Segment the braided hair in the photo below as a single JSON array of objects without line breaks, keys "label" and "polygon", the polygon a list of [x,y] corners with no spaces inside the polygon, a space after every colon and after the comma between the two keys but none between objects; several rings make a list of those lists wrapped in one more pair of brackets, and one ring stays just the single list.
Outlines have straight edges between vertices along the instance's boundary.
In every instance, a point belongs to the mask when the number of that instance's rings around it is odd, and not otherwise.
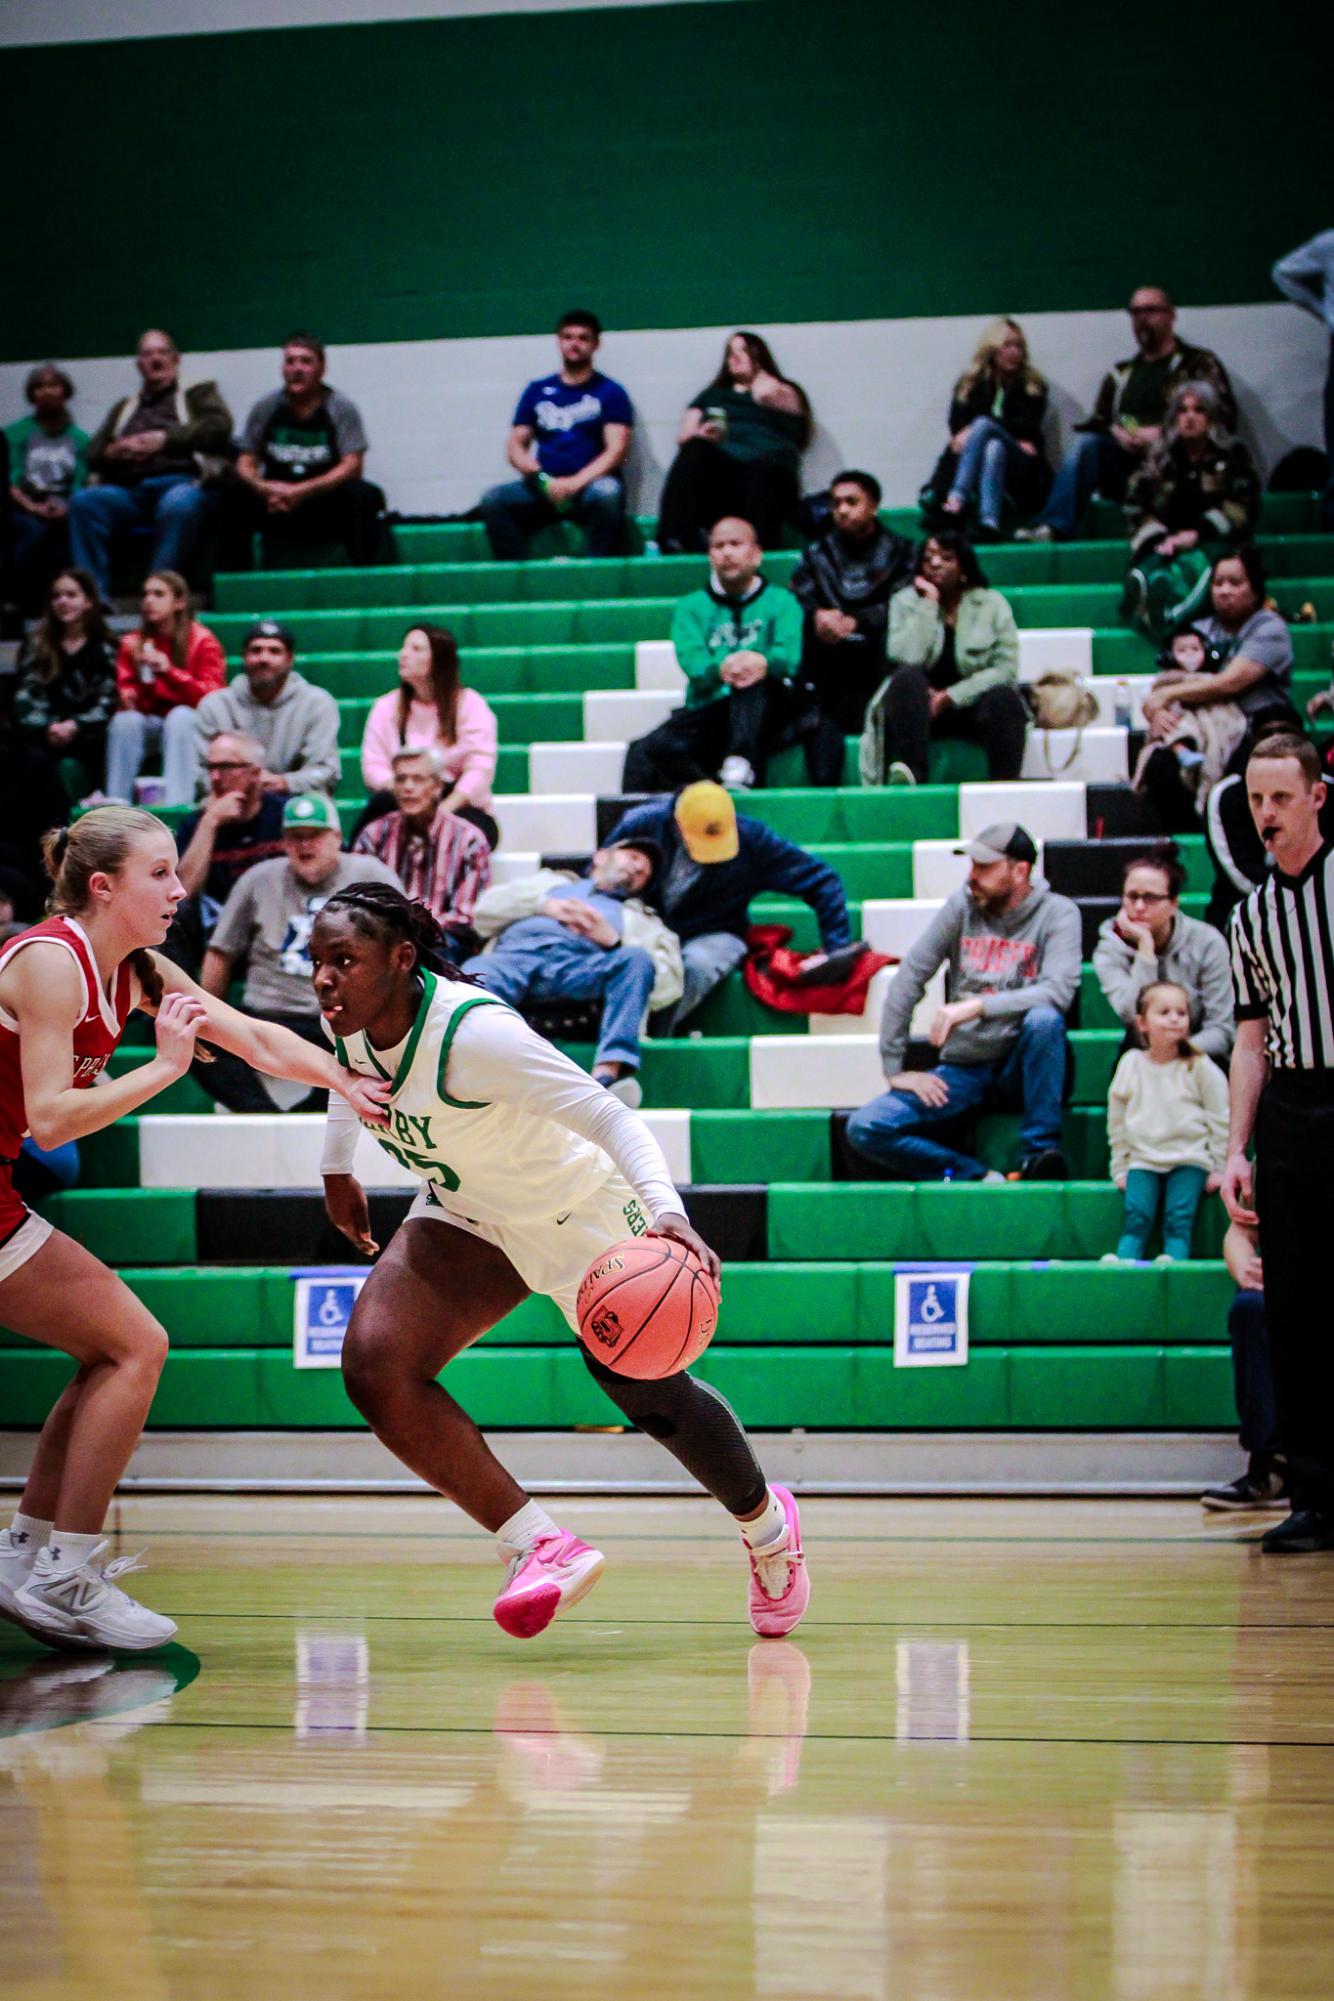
[{"label": "braided hair", "polygon": [[386,883],[371,881],[354,883],[336,891],[323,905],[319,914],[345,915],[356,930],[385,944],[405,940],[414,945],[418,964],[445,978],[475,984],[448,956],[449,940],[444,930],[424,903],[407,897],[401,889]]}]

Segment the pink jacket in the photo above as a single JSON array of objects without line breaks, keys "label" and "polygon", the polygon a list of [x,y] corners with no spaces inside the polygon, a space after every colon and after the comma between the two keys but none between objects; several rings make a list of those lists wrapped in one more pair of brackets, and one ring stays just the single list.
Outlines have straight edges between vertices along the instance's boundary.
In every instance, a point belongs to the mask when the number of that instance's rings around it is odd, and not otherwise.
[{"label": "pink jacket", "polygon": [[377,698],[368,715],[361,750],[362,775],[369,792],[388,790],[392,782],[392,755],[402,747],[433,748],[440,753],[448,786],[458,790],[464,802],[489,813],[492,806],[492,786],[497,760],[497,725],[494,712],[475,689],[460,688],[456,718],[457,739],[451,746],[441,742],[438,715],[433,703],[411,702],[404,739],[398,732],[398,690]]}]

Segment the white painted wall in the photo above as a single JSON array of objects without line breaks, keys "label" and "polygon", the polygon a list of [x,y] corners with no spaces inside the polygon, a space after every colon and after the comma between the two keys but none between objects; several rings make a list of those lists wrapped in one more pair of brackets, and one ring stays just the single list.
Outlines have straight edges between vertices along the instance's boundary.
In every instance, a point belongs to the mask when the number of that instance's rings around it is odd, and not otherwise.
[{"label": "white painted wall", "polygon": [[[546,335],[507,338],[370,344],[332,349],[328,378],[360,404],[373,447],[367,470],[404,513],[453,513],[469,508],[485,485],[507,475],[502,444],[521,384],[553,365],[554,341]],[[816,410],[819,431],[806,461],[805,485],[821,486],[841,464],[862,464],[881,477],[889,504],[911,504],[944,442],[944,416],[951,384],[971,355],[984,319],[962,317],[779,325],[765,328],[783,369],[804,383]],[[1242,429],[1266,471],[1293,445],[1320,443],[1322,386],[1328,357],[1327,338],[1315,320],[1282,301],[1262,304],[1180,309],[1179,326],[1184,336],[1218,350],[1232,373],[1242,407]],[[610,332],[599,357],[603,368],[626,384],[640,414],[630,481],[637,511],[652,512],[673,448],[681,408],[715,371],[730,327]],[[1106,366],[1131,346],[1122,311],[1024,315],[1022,301],[1001,301],[1025,323],[1034,357],[1052,384],[1054,428],[1063,449],[1071,423],[1086,411]],[[189,355],[185,379],[217,377],[239,425],[253,400],[279,383],[277,350],[251,349]],[[72,362],[79,421],[91,432],[112,400],[138,382],[127,357],[102,357]],[[25,363],[0,364],[0,412],[6,422],[21,413]]]}]

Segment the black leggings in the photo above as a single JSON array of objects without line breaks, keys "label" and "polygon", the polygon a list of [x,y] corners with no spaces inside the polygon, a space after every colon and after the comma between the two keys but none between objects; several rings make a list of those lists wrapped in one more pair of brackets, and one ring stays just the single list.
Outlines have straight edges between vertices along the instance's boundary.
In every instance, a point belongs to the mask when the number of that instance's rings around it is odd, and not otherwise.
[{"label": "black leggings", "polygon": [[703,548],[716,521],[732,515],[750,521],[762,548],[771,549],[780,545],[786,521],[794,515],[800,498],[797,468],[788,458],[775,456],[741,460],[711,441],[695,437],[681,446],[667,476],[660,503],[658,538],[662,553],[693,553]]},{"label": "black leggings", "polygon": [[753,1515],[765,1501],[766,1480],[746,1435],[729,1404],[718,1391],[683,1372],[660,1380],[643,1381],[617,1375],[581,1348],[586,1367],[611,1400],[634,1425],[662,1444],[727,1511],[735,1516]]}]

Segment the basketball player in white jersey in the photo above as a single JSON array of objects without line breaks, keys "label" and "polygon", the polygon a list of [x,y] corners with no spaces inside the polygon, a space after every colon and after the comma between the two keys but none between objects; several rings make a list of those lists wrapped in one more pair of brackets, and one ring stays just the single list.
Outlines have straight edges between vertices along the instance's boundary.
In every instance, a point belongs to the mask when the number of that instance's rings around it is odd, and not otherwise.
[{"label": "basketball player in white jersey", "polygon": [[[421,1178],[421,1192],[360,1293],[344,1343],[343,1374],[349,1397],[384,1443],[412,1470],[493,1534],[508,1573],[494,1609],[497,1622],[514,1637],[531,1637],[591,1589],[603,1569],[603,1555],[560,1528],[505,1470],[465,1411],[436,1379],[442,1368],[535,1290],[550,1295],[575,1328],[575,1295],[586,1267],[619,1240],[652,1231],[690,1248],[717,1278],[719,1260],[689,1225],[660,1149],[644,1122],[525,1024],[515,1011],[461,976],[442,956],[445,937],[425,907],[385,884],[352,884],[329,899],[317,918],[310,942],[314,987],[324,1020],[347,1069],[389,1082],[389,1130],[367,1127],[388,1152]],[[810,1596],[796,1504],[785,1488],[768,1486],[736,1416],[718,1392],[683,1373],[653,1382],[614,1375],[580,1348],[586,1365],[624,1415],[662,1443],[736,1519],[750,1560],[749,1616],[756,1633],[779,1638],[796,1627]],[[323,1163],[326,1208],[335,1224],[363,1253],[374,1254],[365,1194],[351,1172],[360,1123],[331,1103]]]}]

